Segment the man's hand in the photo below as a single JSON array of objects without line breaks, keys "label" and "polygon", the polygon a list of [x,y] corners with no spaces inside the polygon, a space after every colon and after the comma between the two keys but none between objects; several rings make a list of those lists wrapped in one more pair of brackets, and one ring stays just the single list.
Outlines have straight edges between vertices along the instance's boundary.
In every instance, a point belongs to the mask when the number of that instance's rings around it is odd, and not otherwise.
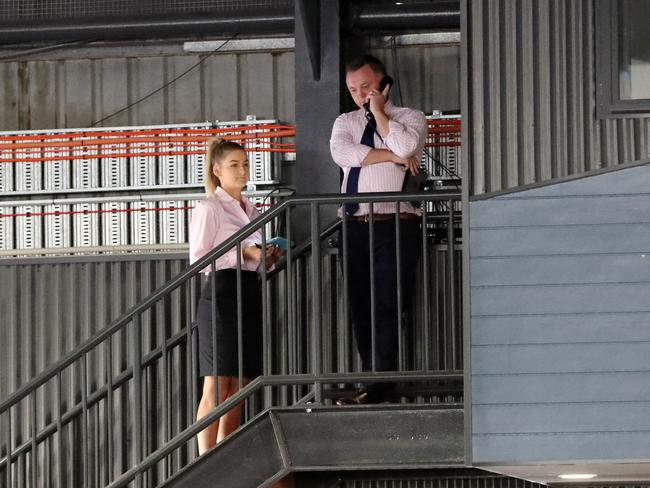
[{"label": "man's hand", "polygon": [[368,93],[366,100],[370,105],[370,111],[376,116],[383,113],[383,109],[387,99],[388,93],[390,90],[390,85],[387,85],[382,92],[374,89],[369,92]]},{"label": "man's hand", "polygon": [[420,161],[417,156],[413,156],[409,158],[401,158],[395,155],[393,161],[394,163],[402,165],[406,167],[406,170],[411,172],[411,174],[415,175],[419,172],[420,166]]}]

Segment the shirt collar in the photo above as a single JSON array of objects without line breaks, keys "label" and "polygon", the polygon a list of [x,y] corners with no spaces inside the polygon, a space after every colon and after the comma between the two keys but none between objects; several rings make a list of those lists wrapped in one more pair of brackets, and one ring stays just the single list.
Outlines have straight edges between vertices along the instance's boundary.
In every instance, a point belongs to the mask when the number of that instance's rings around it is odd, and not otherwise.
[{"label": "shirt collar", "polygon": [[[228,204],[233,205],[240,206],[240,203],[224,190],[222,187],[218,186],[215,191],[214,195],[221,201]],[[242,195],[242,201],[246,208],[246,214],[250,215],[252,205],[250,201],[246,197]]]}]

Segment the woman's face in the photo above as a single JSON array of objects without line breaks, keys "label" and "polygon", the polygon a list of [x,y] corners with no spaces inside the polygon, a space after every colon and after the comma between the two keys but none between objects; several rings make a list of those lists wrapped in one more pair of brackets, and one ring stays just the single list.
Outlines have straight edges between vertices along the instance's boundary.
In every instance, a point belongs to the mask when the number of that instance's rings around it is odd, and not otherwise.
[{"label": "woman's face", "polygon": [[249,166],[246,154],[243,150],[236,149],[227,152],[221,162],[214,164],[213,171],[215,175],[219,178],[221,185],[224,189],[231,189],[239,191],[246,185],[249,175]]}]

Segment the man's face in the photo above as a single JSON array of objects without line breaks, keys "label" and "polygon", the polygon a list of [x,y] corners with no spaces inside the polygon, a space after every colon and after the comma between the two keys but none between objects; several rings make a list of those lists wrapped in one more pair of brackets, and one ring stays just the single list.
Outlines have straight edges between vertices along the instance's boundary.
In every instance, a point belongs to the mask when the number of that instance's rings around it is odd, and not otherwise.
[{"label": "man's face", "polygon": [[346,85],[356,105],[360,108],[362,108],[368,97],[368,93],[372,90],[378,90],[380,81],[382,76],[374,72],[367,64],[355,71],[351,71],[346,74]]}]

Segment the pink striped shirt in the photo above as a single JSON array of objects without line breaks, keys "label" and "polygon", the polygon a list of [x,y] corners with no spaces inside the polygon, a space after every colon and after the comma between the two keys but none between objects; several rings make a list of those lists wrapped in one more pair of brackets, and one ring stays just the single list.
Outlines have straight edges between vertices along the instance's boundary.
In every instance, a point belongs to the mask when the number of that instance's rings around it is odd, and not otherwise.
[{"label": "pink striped shirt", "polygon": [[[376,133],[374,137],[375,149],[389,149],[399,157],[406,158],[416,155],[421,158],[427,134],[427,123],[424,113],[415,109],[397,107],[387,100],[384,110],[389,119],[389,132],[382,142]],[[343,169],[344,175],[341,192],[345,193],[350,168],[359,167],[371,148],[360,143],[367,122],[364,108],[340,115],[335,121],[330,141],[330,150],[335,163]],[[390,162],[362,166],[358,184],[358,193],[401,191],[406,167]],[[395,213],[395,203],[375,203],[373,213]],[[416,209],[408,202],[401,202],[400,212],[419,213]],[[369,205],[362,203],[355,215],[365,215],[369,213]]]},{"label": "pink striped shirt", "polygon": [[[259,214],[254,205],[244,197],[241,196],[247,210],[242,209],[241,204],[220,187],[217,188],[214,194],[200,202],[193,210],[190,225],[189,235],[190,247],[190,265],[195,262],[256,218]],[[237,267],[237,249],[234,247],[215,261],[217,270]],[[261,232],[258,230],[245,239],[240,249],[262,243]],[[241,256],[242,270],[256,271],[260,264],[253,261],[246,260]],[[203,270],[204,274],[210,272],[209,266]]]}]

